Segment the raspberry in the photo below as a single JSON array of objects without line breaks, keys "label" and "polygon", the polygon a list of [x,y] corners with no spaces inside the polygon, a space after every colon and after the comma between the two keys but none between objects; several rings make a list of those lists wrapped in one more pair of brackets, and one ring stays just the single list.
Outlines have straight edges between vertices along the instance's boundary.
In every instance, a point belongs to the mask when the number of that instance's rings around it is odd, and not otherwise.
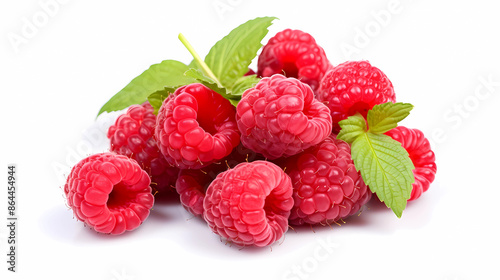
[{"label": "raspberry", "polygon": [[184,86],[179,88],[164,101],[159,111],[155,133],[159,148],[169,164],[182,169],[197,169],[223,158],[231,153],[232,149],[238,145],[240,137],[235,119],[235,109],[230,102],[214,91],[201,84],[197,83]]},{"label": "raspberry", "polygon": [[359,112],[366,118],[368,110],[372,109],[374,105],[396,101],[393,86],[391,82],[384,73],[377,68],[370,65],[368,61],[351,61],[340,64],[325,74],[316,93],[318,100],[325,102],[331,111],[333,126],[333,132],[337,133],[340,129],[338,122],[349,117]]},{"label": "raspberry", "polygon": [[219,174],[208,188],[204,203],[204,218],[213,232],[240,246],[253,245],[260,247],[269,245],[280,239],[288,229],[288,218],[293,204],[291,180],[276,164],[265,161],[255,161],[250,163],[240,163],[234,168]]},{"label": "raspberry", "polygon": [[399,126],[385,133],[387,135],[402,144],[402,147],[406,149],[415,167],[413,171],[415,181],[412,186],[413,187],[409,201],[419,198],[423,192],[427,191],[431,183],[434,181],[437,168],[435,162],[435,154],[431,149],[429,141],[419,129],[410,129],[403,126]]},{"label": "raspberry", "polygon": [[169,165],[160,151],[154,138],[154,130],[156,123],[156,116],[153,114],[154,108],[147,102],[141,105],[134,105],[129,108],[126,113],[119,116],[114,125],[109,128],[107,136],[110,140],[110,150],[133,159],[151,176],[152,186],[155,190],[162,192],[170,191],[174,188],[171,188],[175,183],[179,169]]},{"label": "raspberry", "polygon": [[237,118],[238,127],[242,135],[241,140],[244,146],[264,155],[267,159],[274,159],[284,156],[292,156],[324,140],[331,132],[331,118],[329,110],[325,105],[315,99],[311,88],[307,85],[294,78],[287,78],[282,75],[277,74],[270,77],[263,78],[255,87],[245,91],[237,107]]},{"label": "raspberry", "polygon": [[256,74],[254,70],[250,68],[249,67],[248,72],[243,76],[247,76],[254,75]]},{"label": "raspberry", "polygon": [[268,77],[274,74],[284,74],[288,77],[296,78],[309,85],[313,90],[317,89],[322,78],[326,72],[330,69],[331,65],[328,60],[324,51],[316,42],[314,38],[309,34],[299,30],[286,29],[278,33],[273,37],[269,41],[264,47],[258,59],[258,76],[263,77]]},{"label": "raspberry", "polygon": [[176,189],[180,196],[181,202],[185,209],[195,216],[201,216],[203,213],[203,200],[205,196],[206,190],[210,184],[216,177],[220,173],[225,171],[229,168],[233,168],[238,164],[242,162],[250,162],[262,158],[252,151],[246,148],[240,143],[233,151],[230,155],[220,162],[211,164],[205,168],[193,170],[194,169],[184,169],[180,171],[179,176],[176,182]]},{"label": "raspberry", "polygon": [[334,223],[338,220],[354,214],[371,198],[371,192],[362,179],[360,173],[356,171],[350,152],[350,145],[343,141],[335,139],[336,135],[331,135],[321,143],[293,157],[287,159],[285,163],[286,171],[292,179],[294,204],[289,221],[293,225],[312,224],[329,224]]},{"label": "raspberry", "polygon": [[[179,175],[175,186],[177,191],[180,196],[180,200],[184,208],[189,212],[195,216],[201,216],[203,213],[203,200],[205,196],[206,189],[213,179],[210,175],[212,172],[217,173],[219,172],[213,170],[206,171],[202,169],[184,169],[179,172]],[[220,167],[218,166],[220,165],[212,164],[206,168],[214,166]]]},{"label": "raspberry", "polygon": [[96,231],[103,233],[118,234],[135,229],[147,218],[154,202],[154,198],[151,192],[149,175],[139,166],[136,161],[124,156],[111,153],[100,153],[85,158],[72,168],[64,188],[64,192],[67,198],[67,203],[74,212],[78,220],[82,221]]}]

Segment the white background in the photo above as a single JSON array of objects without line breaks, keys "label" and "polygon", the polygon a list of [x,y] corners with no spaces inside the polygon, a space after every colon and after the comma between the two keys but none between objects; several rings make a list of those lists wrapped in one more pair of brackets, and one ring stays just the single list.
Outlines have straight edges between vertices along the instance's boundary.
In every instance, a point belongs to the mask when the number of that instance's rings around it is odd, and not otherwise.
[{"label": "white background", "polygon": [[[48,0],[2,1],[0,5],[0,90],[1,94],[0,217],[4,217],[0,227],[1,279],[107,279],[234,279],[438,279],[443,280],[500,279],[498,268],[500,246],[497,203],[500,196],[497,108],[500,103],[500,73],[499,6],[492,1],[317,1],[252,1],[230,0],[186,1],[61,1],[47,10],[44,5]],[[233,28],[249,19],[265,15],[278,16],[265,41],[284,28],[300,29],[313,34],[334,65],[350,59],[366,59],[386,73],[394,85],[398,100],[414,104],[415,108],[403,125],[421,129],[432,141],[437,158],[438,171],[436,180],[420,199],[409,204],[400,220],[391,211],[370,203],[359,217],[353,217],[340,227],[290,230],[282,242],[269,248],[240,250],[223,244],[200,219],[194,219],[175,201],[158,202],[147,221],[135,231],[117,237],[97,234],[76,221],[66,206],[61,189],[68,169],[79,159],[106,147],[105,128],[116,114],[94,119],[100,107],[133,78],[153,64],[166,59],[176,59],[188,64],[190,56],[177,39],[177,33],[183,32],[203,57],[212,45]],[[7,272],[6,184],[8,163],[17,163],[18,201],[18,270],[16,274]],[[35,29],[26,26],[35,23]]]}]

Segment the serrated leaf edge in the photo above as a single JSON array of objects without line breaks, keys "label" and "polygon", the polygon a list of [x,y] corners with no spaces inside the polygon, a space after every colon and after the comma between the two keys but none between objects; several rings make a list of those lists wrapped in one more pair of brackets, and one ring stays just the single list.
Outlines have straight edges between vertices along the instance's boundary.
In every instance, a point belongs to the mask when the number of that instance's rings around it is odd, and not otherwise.
[{"label": "serrated leaf edge", "polygon": [[[279,19],[276,17],[257,17],[237,26],[221,39],[214,44],[207,55],[204,60],[206,64],[210,67],[223,86],[230,88],[233,86],[231,85],[226,85],[226,77],[222,77],[221,74],[223,67],[224,60],[220,59],[216,61],[211,57],[215,57],[213,52],[218,46],[222,42],[228,37],[237,29],[246,24],[253,21],[264,20],[270,20],[266,25],[265,30],[266,30],[259,42],[259,50],[262,46],[262,39],[269,33],[269,28],[272,24],[274,20]],[[225,53],[228,48],[238,44],[239,40],[237,41],[233,41],[229,46],[227,45],[222,49],[221,53]],[[249,30],[246,30],[247,33],[253,32],[254,30],[261,27],[257,24],[249,25]],[[252,58],[248,59],[248,63],[246,66],[250,65],[252,60],[254,59],[258,52],[257,50]],[[245,73],[237,73],[242,75]],[[234,64],[237,62],[233,62],[233,66]],[[217,67],[213,66],[217,65]]]},{"label": "serrated leaf edge", "polygon": [[356,140],[356,138],[366,131],[366,124],[365,119],[361,116],[355,115],[349,117],[346,119],[339,122],[341,129],[338,135],[337,134],[337,138],[351,144]]},{"label": "serrated leaf edge", "polygon": [[[395,103],[389,102],[384,103],[376,105],[369,111],[368,110],[367,119],[369,129],[368,131],[373,133],[380,134],[384,133],[396,127],[400,121],[404,120],[410,113],[414,106],[412,104],[408,103],[399,102]],[[384,114],[388,116],[380,120],[376,123],[374,123],[374,118]]]},{"label": "serrated leaf edge", "polygon": [[[388,207],[391,208],[398,218],[402,217],[402,213],[406,206],[407,201],[410,197],[411,193],[411,187],[414,181],[413,172],[410,170],[407,175],[411,178],[409,183],[404,177],[405,183],[409,185],[409,189],[405,194],[399,190],[402,188],[398,188],[396,191],[401,193],[402,198],[403,198],[401,202],[397,201],[395,196],[391,193],[387,193],[388,190],[383,187],[386,184],[382,184],[382,187],[379,186],[379,179],[376,173],[377,168],[372,168],[373,164],[370,164],[370,170],[365,170],[365,163],[360,162],[362,161],[367,162],[371,157],[364,154],[360,155],[353,158],[357,171],[361,171],[363,179],[372,181],[374,177],[376,182],[377,190],[375,186],[370,186],[369,182],[366,182],[369,187],[371,191],[375,192],[381,201],[385,202]],[[352,148],[356,150],[356,143],[358,143],[359,139],[366,141],[369,150],[373,155],[377,155],[376,150],[373,146],[373,144],[370,140],[369,134],[374,135],[378,135],[368,132],[358,137],[353,143]],[[383,176],[382,180],[387,182],[387,186],[394,186],[392,185],[386,175],[391,175],[391,177],[395,177],[391,173],[383,172]],[[380,156],[375,156],[372,161],[376,161],[376,165],[379,166],[379,170],[385,170],[379,161]],[[394,140],[388,136],[385,137],[388,137],[396,143],[391,143],[397,147],[397,142],[402,150],[408,155],[406,151],[401,145],[400,143]],[[400,169],[393,166],[394,165],[389,165],[389,168],[396,169],[398,172],[403,173]],[[409,163],[411,164],[412,169],[414,169],[413,163],[412,163],[408,156]],[[377,194],[384,191],[383,197],[381,197]],[[390,204],[385,198],[391,198]],[[404,156],[396,152],[399,157]],[[355,154],[361,153],[363,151],[359,151]],[[396,206],[399,208],[394,208],[391,206]],[[394,157],[394,154],[389,156]],[[406,168],[403,169],[407,170]]]}]

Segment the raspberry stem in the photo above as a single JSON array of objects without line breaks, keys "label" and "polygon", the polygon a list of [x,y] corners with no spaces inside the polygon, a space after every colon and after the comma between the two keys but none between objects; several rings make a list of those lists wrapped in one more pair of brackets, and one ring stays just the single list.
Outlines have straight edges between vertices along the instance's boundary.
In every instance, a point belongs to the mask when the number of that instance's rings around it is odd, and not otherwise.
[{"label": "raspberry stem", "polygon": [[181,33],[179,33],[178,37],[179,39],[191,54],[196,62],[202,67],[202,69],[205,73],[210,78],[221,88],[223,87],[209,67],[201,58],[198,54],[194,49],[192,45],[188,42],[187,38]]}]

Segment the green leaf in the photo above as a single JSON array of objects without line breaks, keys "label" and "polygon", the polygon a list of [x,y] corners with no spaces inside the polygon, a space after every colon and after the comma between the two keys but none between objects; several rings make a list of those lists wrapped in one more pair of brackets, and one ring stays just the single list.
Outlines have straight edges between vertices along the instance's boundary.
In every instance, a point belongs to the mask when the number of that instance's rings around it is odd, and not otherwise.
[{"label": "green leaf", "polygon": [[256,75],[248,75],[250,76],[245,76],[238,79],[235,83],[231,89],[231,95],[234,96],[239,96],[240,98],[244,91],[255,86],[260,80]]},{"label": "green leaf", "polygon": [[268,34],[268,28],[276,18],[274,17],[263,17],[250,20],[234,29],[230,33],[215,44],[211,49],[205,59],[206,63],[223,86],[231,88],[234,83],[247,72],[250,64],[255,57],[258,51],[262,46],[261,40]]},{"label": "green leaf", "polygon": [[204,75],[202,71],[197,69],[190,69],[183,74],[187,76],[188,77],[190,77],[196,80],[197,83],[201,83],[209,88],[222,95],[226,98],[230,95],[226,93],[226,88],[222,87],[219,87],[216,82],[212,79]]},{"label": "green leaf", "polygon": [[414,176],[412,172],[414,166],[407,152],[399,142],[386,135],[367,132],[361,135],[352,143],[351,152],[356,169],[361,172],[362,177],[364,181],[369,187],[371,191],[375,192],[379,199],[392,209],[398,218],[400,218],[408,200],[410,198]]},{"label": "green leaf", "polygon": [[241,77],[241,78],[237,80],[233,87],[232,91],[224,87],[219,87],[215,81],[208,77],[204,75],[203,71],[196,69],[190,69],[184,73],[186,74],[184,75],[194,78],[197,82],[201,83],[209,88],[222,95],[224,98],[229,100],[233,106],[237,106],[238,103],[241,98],[241,96],[245,90],[254,86],[260,79],[254,75]]},{"label": "green leaf", "polygon": [[397,123],[407,117],[413,106],[406,103],[393,103],[389,102],[374,106],[372,110],[368,111],[367,117],[367,121],[359,114],[352,116],[345,120],[339,122],[341,130],[337,138],[353,144],[351,146],[351,153],[356,169],[361,172],[362,177],[364,181],[369,187],[372,192],[375,192],[379,199],[385,203],[400,218],[406,206],[407,201],[410,197],[414,180],[413,170],[414,166],[407,151],[403,148],[399,142],[384,134],[383,133],[397,126]]},{"label": "green leaf", "polygon": [[193,69],[202,70],[202,66],[194,59],[193,59],[188,66],[189,69]]},{"label": "green leaf", "polygon": [[186,76],[194,79],[199,80],[205,81],[210,83],[214,83],[216,82],[212,79],[206,76],[202,71],[202,70],[191,68],[192,69],[188,69],[184,74]]},{"label": "green leaf", "polygon": [[411,110],[413,109],[413,105],[408,103],[397,103],[387,102],[387,103],[376,105],[368,112],[367,119],[369,128],[369,132],[382,134],[396,127],[399,122],[404,119],[409,115]]},{"label": "green leaf", "polygon": [[178,37],[181,42],[191,54],[192,55],[194,60],[190,63],[190,66],[193,66],[195,70],[200,70],[200,73],[209,78],[217,84],[219,88],[222,88],[223,86],[208,66],[201,58],[194,48],[189,42],[185,36],[181,33],[179,33]]},{"label": "green leaf", "polygon": [[348,118],[339,122],[341,128],[340,132],[336,138],[344,141],[348,143],[353,143],[356,139],[358,137],[362,134],[366,132],[366,124],[365,120],[361,115],[357,114],[358,115],[348,117]]},{"label": "green leaf", "polygon": [[183,63],[173,60],[165,60],[158,64],[154,64],[147,70],[135,78],[126,86],[109,100],[99,111],[98,116],[104,112],[110,112],[120,110],[128,107],[134,104],[140,104],[146,101],[149,95],[157,91],[162,90],[165,86],[170,87],[189,84],[195,82],[191,77],[184,76],[184,74],[189,68]]},{"label": "green leaf", "polygon": [[197,82],[202,84],[206,86],[219,94],[226,99],[228,99],[235,107],[239,101],[241,97],[241,96],[232,95],[231,93],[232,92],[227,89],[223,87],[219,87],[215,81],[214,81],[210,78],[205,76],[201,71],[201,70],[194,69],[190,69],[184,74],[187,76],[194,78]]},{"label": "green leaf", "polygon": [[154,109],[154,114],[157,114],[159,109],[161,106],[163,102],[170,94],[175,92],[175,90],[179,87],[164,87],[164,89],[160,90],[157,91],[148,96],[148,100]]},{"label": "green leaf", "polygon": [[238,107],[237,106],[240,100],[233,99],[229,99],[229,101],[234,107]]}]

